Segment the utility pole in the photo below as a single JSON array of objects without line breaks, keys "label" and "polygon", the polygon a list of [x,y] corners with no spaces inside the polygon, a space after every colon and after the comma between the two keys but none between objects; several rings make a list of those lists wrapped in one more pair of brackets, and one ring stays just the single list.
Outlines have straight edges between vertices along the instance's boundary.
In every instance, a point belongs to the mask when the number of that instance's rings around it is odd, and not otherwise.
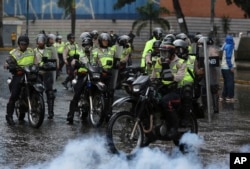
[{"label": "utility pole", "polygon": [[215,1],[217,0],[211,0],[211,13],[210,24],[211,28],[210,29],[212,37],[216,36],[215,35],[214,28],[214,24],[215,10],[214,11],[215,5]]},{"label": "utility pole", "polygon": [[175,11],[177,19],[177,21],[180,27],[181,32],[187,34],[188,36],[188,29],[186,23],[185,18],[180,5],[179,0],[173,0],[173,4]]},{"label": "utility pole", "polygon": [[29,29],[29,0],[26,0],[26,34],[28,37]]}]

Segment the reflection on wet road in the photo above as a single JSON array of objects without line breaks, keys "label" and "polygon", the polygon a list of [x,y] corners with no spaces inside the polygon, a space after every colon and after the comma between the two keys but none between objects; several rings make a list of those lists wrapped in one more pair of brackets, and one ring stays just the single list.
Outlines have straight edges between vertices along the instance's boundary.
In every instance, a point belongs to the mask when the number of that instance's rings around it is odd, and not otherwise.
[{"label": "reflection on wet road", "polygon": [[[207,119],[199,119],[199,136],[193,136],[193,144],[197,138],[202,140],[203,144],[196,147],[197,151],[185,156],[178,154],[172,143],[164,142],[157,142],[151,145],[151,149],[145,149],[135,159],[128,161],[123,158],[108,153],[105,145],[105,141],[103,137],[104,129],[97,130],[90,128],[86,122],[81,123],[77,117],[74,125],[70,126],[66,124],[66,115],[68,111],[68,106],[73,94],[69,91],[63,89],[61,83],[64,79],[64,75],[58,79],[56,86],[57,89],[55,107],[55,115],[54,120],[48,120],[47,116],[41,128],[37,129],[32,128],[28,125],[27,118],[25,123],[11,127],[6,125],[5,116],[6,105],[9,93],[6,81],[9,75],[7,70],[3,70],[3,66],[0,66],[0,98],[0,136],[0,168],[45,168],[49,168],[53,169],[60,168],[103,168],[117,168],[126,169],[131,168],[140,169],[148,167],[153,168],[175,168],[183,166],[187,169],[195,168],[199,169],[211,167],[212,164],[216,164],[213,168],[229,168],[228,161],[230,151],[246,151],[250,152],[250,106],[249,102],[250,98],[250,86],[240,85],[236,85],[236,97],[238,101],[234,103],[230,103],[220,102],[220,113],[212,115],[212,122],[209,124]],[[1,54],[0,59],[0,64],[3,65],[3,57]],[[122,96],[125,93],[121,92],[116,95]]]}]

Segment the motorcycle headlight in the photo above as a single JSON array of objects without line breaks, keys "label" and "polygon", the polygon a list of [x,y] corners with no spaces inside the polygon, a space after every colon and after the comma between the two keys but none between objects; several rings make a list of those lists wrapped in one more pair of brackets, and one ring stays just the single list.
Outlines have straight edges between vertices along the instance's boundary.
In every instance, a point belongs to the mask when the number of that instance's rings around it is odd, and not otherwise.
[{"label": "motorcycle headlight", "polygon": [[140,85],[134,85],[133,88],[133,92],[135,92],[135,93],[140,91]]},{"label": "motorcycle headlight", "polygon": [[95,79],[99,79],[100,77],[100,73],[93,73],[93,76],[91,76]]}]

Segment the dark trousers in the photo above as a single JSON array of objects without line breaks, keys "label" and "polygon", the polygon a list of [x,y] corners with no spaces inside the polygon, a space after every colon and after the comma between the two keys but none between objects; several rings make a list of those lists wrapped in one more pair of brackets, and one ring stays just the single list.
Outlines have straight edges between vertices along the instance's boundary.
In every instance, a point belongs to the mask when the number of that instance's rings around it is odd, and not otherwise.
[{"label": "dark trousers", "polygon": [[174,106],[179,106],[179,105],[181,101],[180,94],[179,94],[176,92],[173,91],[163,96],[162,101],[162,106],[165,114],[164,114],[168,123],[172,127],[177,129],[178,127],[178,116],[176,111],[176,107]]},{"label": "dark trousers", "polygon": [[7,104],[7,115],[12,116],[14,112],[15,102],[17,101],[21,91],[21,81],[23,77],[24,76],[18,76],[14,75],[12,78],[12,80],[10,84],[10,89],[11,95]]},{"label": "dark trousers", "polygon": [[224,84],[222,93],[222,97],[224,98],[228,97],[229,98],[234,98],[234,72],[233,72],[229,69],[222,69],[221,71],[223,79]]}]

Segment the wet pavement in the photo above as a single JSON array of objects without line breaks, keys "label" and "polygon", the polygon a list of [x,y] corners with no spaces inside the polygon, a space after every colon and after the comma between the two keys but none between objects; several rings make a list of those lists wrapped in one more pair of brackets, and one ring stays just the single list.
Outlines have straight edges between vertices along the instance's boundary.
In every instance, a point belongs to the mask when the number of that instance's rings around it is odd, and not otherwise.
[{"label": "wet pavement", "polygon": [[[7,52],[0,52],[0,84],[0,168],[12,169],[17,168],[64,168],[118,168],[119,164],[121,169],[134,168],[138,169],[145,168],[138,164],[144,163],[143,158],[149,163],[154,155],[159,158],[154,161],[158,161],[161,159],[156,155],[162,152],[155,151],[154,147],[158,147],[165,152],[165,156],[162,155],[164,163],[167,161],[173,166],[170,168],[175,168],[179,165],[187,166],[183,168],[187,168],[209,168],[229,168],[229,153],[233,151],[236,152],[243,151],[250,152],[250,106],[249,102],[250,98],[250,85],[237,83],[235,87],[235,94],[238,101],[233,103],[220,102],[220,114],[212,114],[212,121],[209,123],[207,118],[198,120],[199,129],[198,138],[204,143],[198,146],[198,152],[194,155],[197,161],[189,160],[187,156],[183,162],[179,157],[172,157],[167,153],[175,151],[172,143],[159,141],[153,144],[151,149],[137,157],[137,163],[132,163],[136,166],[130,167],[131,163],[122,158],[118,158],[108,153],[102,139],[105,128],[99,130],[93,129],[86,123],[82,123],[76,116],[74,125],[70,126],[66,124],[66,115],[68,111],[69,102],[73,95],[72,91],[63,89],[61,83],[65,77],[65,73],[60,77],[56,83],[55,87],[57,90],[55,104],[55,115],[54,120],[48,120],[47,115],[42,126],[38,129],[31,128],[28,124],[27,118],[25,123],[17,125],[13,127],[8,126],[5,120],[5,116],[6,106],[9,95],[9,93],[6,81],[9,75],[8,71],[3,69],[4,56]],[[241,80],[248,81],[247,76],[250,71],[244,70],[235,72],[237,80]],[[116,96],[122,96],[125,92],[119,91]],[[154,168],[161,168],[152,161]],[[144,157],[146,153],[150,154],[150,157]],[[177,166],[177,162],[172,160],[180,160]],[[192,142],[195,143],[195,138]],[[17,122],[16,116],[15,121]]]}]

